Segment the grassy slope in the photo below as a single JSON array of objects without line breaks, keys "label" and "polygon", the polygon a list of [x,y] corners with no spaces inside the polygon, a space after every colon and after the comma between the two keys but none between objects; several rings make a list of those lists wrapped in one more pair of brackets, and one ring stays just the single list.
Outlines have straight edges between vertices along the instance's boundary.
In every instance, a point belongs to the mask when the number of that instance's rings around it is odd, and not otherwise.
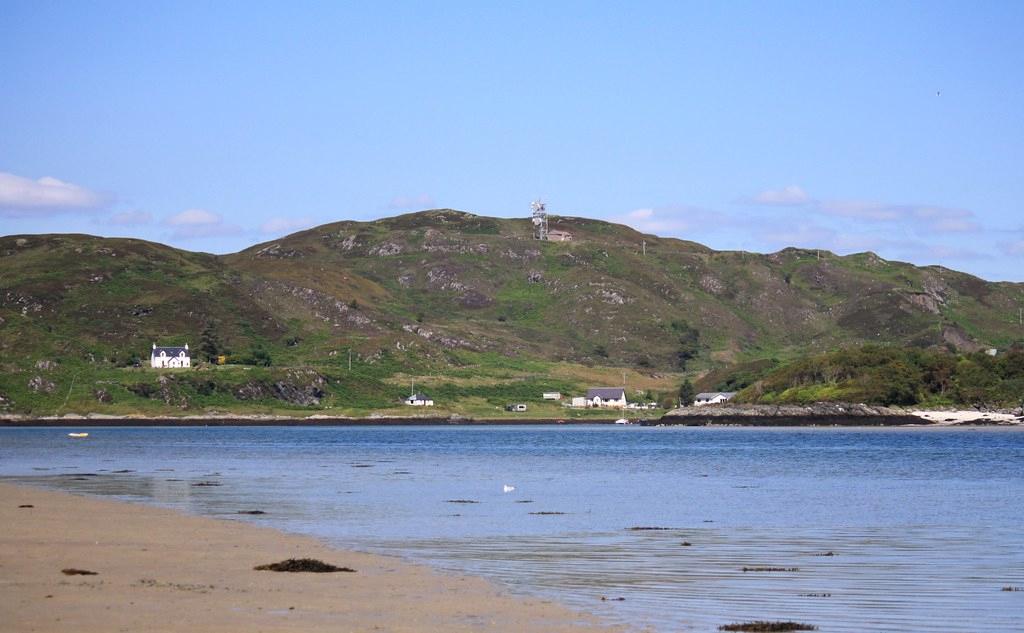
[{"label": "grassy slope", "polygon": [[[667,393],[680,379],[677,357],[683,332],[700,332],[686,370],[698,372],[736,362],[779,359],[869,342],[955,347],[1004,346],[1022,336],[1014,318],[1023,293],[1021,284],[990,283],[955,271],[885,261],[869,253],[842,257],[791,248],[771,255],[713,251],[695,243],[640,234],[626,227],[580,218],[555,218],[551,226],[574,233],[573,243],[542,243],[531,240],[528,221],[486,218],[447,210],[404,215],[369,223],[343,222],[322,226],[220,258],[135,240],[103,239],[79,235],[0,237],[0,397],[0,406],[15,411],[293,410],[299,413],[324,408],[356,414],[394,406],[413,377],[451,410],[480,414],[548,388],[575,392],[591,385],[622,383],[621,370],[631,370],[627,384]],[[206,373],[219,389],[175,374],[173,405],[123,388],[134,380],[156,384],[157,372],[125,369],[133,355],[145,357],[152,342],[197,345],[205,328],[215,330],[224,351],[237,360],[262,347],[273,357],[274,369],[227,367]],[[311,378],[287,374],[289,367],[308,368],[323,381],[320,405],[293,405],[274,398],[240,401],[235,392],[247,382],[283,383],[307,389]],[[51,393],[27,386],[36,375],[55,385]],[[98,404],[95,390],[106,389],[114,402]],[[54,369],[36,369],[39,360],[55,361]],[[353,375],[346,370],[350,350],[354,361]]]}]

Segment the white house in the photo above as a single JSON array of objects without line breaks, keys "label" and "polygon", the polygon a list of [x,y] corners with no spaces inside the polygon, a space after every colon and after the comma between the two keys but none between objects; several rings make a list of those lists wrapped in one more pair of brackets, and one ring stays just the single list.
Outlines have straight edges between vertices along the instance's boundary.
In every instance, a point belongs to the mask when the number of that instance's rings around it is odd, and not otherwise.
[{"label": "white house", "polygon": [[190,355],[187,343],[182,347],[159,347],[154,343],[152,348],[151,359],[151,368],[186,368],[190,367]]},{"label": "white house", "polygon": [[696,394],[693,406],[701,406],[722,403],[732,399],[736,394],[738,392],[704,392]]},{"label": "white house", "polygon": [[560,392],[542,392],[542,400],[560,400],[562,396]]},{"label": "white house", "polygon": [[587,405],[587,399],[582,396],[574,396],[571,400],[571,408],[585,408]]},{"label": "white house", "polygon": [[586,396],[587,406],[594,407],[625,407],[627,403],[626,398],[625,389],[620,387],[618,388],[589,388]]},{"label": "white house", "polygon": [[406,405],[415,406],[434,406],[434,401],[427,396],[421,393],[410,395],[404,402]]}]

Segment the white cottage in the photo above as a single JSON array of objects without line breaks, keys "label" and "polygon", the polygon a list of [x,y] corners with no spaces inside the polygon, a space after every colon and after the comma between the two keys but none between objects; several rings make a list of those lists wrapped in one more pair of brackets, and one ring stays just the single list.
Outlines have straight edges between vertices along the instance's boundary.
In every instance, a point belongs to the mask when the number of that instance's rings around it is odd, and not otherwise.
[{"label": "white cottage", "polygon": [[738,392],[704,392],[696,394],[693,406],[701,406],[722,403],[732,399],[736,394]]},{"label": "white cottage", "polygon": [[405,404],[412,406],[434,406],[434,401],[429,397],[421,393],[411,395],[405,399]]},{"label": "white cottage", "polygon": [[182,347],[158,347],[154,342],[151,355],[151,367],[156,368],[186,368],[190,367],[190,352],[187,344]]},{"label": "white cottage", "polygon": [[593,388],[588,390],[586,397],[587,406],[594,407],[625,407],[627,403],[626,396],[624,388]]}]

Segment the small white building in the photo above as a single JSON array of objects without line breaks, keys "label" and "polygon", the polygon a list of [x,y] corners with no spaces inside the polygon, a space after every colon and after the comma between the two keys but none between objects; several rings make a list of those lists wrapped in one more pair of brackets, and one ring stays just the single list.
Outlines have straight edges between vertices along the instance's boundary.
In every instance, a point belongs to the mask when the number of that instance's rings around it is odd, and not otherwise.
[{"label": "small white building", "polygon": [[542,392],[542,400],[556,400],[554,401],[561,400],[562,396],[560,392]]},{"label": "small white building", "polygon": [[406,405],[415,406],[434,406],[434,401],[427,396],[421,393],[410,395],[404,402]]},{"label": "small white building", "polygon": [[617,407],[624,408],[627,404],[625,389],[620,387],[618,388],[589,388],[586,397],[587,406],[607,408],[608,407]]},{"label": "small white building", "polygon": [[154,342],[151,354],[151,368],[190,368],[190,352],[187,344],[182,347],[158,347]]},{"label": "small white building", "polygon": [[693,406],[700,406],[717,404],[729,401],[735,396],[737,392],[703,392],[697,394]]},{"label": "small white building", "polygon": [[547,237],[548,241],[572,241],[572,234],[566,231],[552,229],[547,232]]},{"label": "small white building", "polygon": [[587,405],[587,399],[582,396],[574,396],[571,400],[571,408],[585,408]]}]

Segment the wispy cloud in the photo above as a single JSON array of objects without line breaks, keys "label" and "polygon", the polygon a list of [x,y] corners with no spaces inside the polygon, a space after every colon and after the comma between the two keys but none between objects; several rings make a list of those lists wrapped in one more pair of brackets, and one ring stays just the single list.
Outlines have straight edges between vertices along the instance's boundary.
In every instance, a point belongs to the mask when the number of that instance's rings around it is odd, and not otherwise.
[{"label": "wispy cloud", "polygon": [[790,185],[781,189],[775,190],[765,190],[753,196],[752,200],[755,204],[789,206],[800,205],[810,202],[810,198],[806,192],[799,186],[795,185]]},{"label": "wispy cloud", "polygon": [[974,219],[974,214],[968,210],[930,205],[889,204],[863,201],[833,201],[816,202],[813,206],[815,210],[828,215],[877,222],[897,222],[908,223],[917,228],[934,233],[963,233],[979,231],[981,227]]},{"label": "wispy cloud", "polygon": [[307,216],[298,218],[286,217],[281,217],[273,218],[263,223],[260,228],[260,233],[278,235],[306,229],[312,227],[316,222],[311,218]]},{"label": "wispy cloud", "polygon": [[0,213],[8,216],[48,214],[96,209],[108,203],[107,197],[89,189],[47,176],[34,180],[6,172],[0,172]]},{"label": "wispy cloud", "polygon": [[1012,256],[1024,256],[1024,238],[999,243],[999,247],[1004,254]]},{"label": "wispy cloud", "polygon": [[426,193],[410,196],[404,195],[396,196],[389,201],[387,208],[391,210],[406,210],[413,209],[418,210],[434,208],[436,204],[432,196]]},{"label": "wispy cloud", "polygon": [[241,228],[235,225],[226,224],[221,215],[202,209],[194,208],[180,212],[165,219],[164,223],[173,229],[170,236],[174,239],[192,239],[236,235],[243,232]]},{"label": "wispy cloud", "polygon": [[726,214],[694,206],[682,205],[669,205],[651,208],[638,208],[621,215],[609,218],[610,221],[624,224],[642,232],[664,235],[676,235],[688,231],[710,232],[732,223],[732,218]]},{"label": "wispy cloud", "polygon": [[824,215],[867,222],[907,224],[912,230],[940,234],[970,233],[980,231],[981,227],[970,210],[933,205],[911,204],[899,204],[851,199],[836,199],[824,200],[812,198],[801,186],[791,185],[781,189],[764,191],[746,200],[754,205],[799,207],[808,211]]},{"label": "wispy cloud", "polygon": [[140,226],[152,223],[153,218],[152,214],[146,211],[138,210],[131,210],[117,213],[104,220],[105,223],[118,226]]}]

